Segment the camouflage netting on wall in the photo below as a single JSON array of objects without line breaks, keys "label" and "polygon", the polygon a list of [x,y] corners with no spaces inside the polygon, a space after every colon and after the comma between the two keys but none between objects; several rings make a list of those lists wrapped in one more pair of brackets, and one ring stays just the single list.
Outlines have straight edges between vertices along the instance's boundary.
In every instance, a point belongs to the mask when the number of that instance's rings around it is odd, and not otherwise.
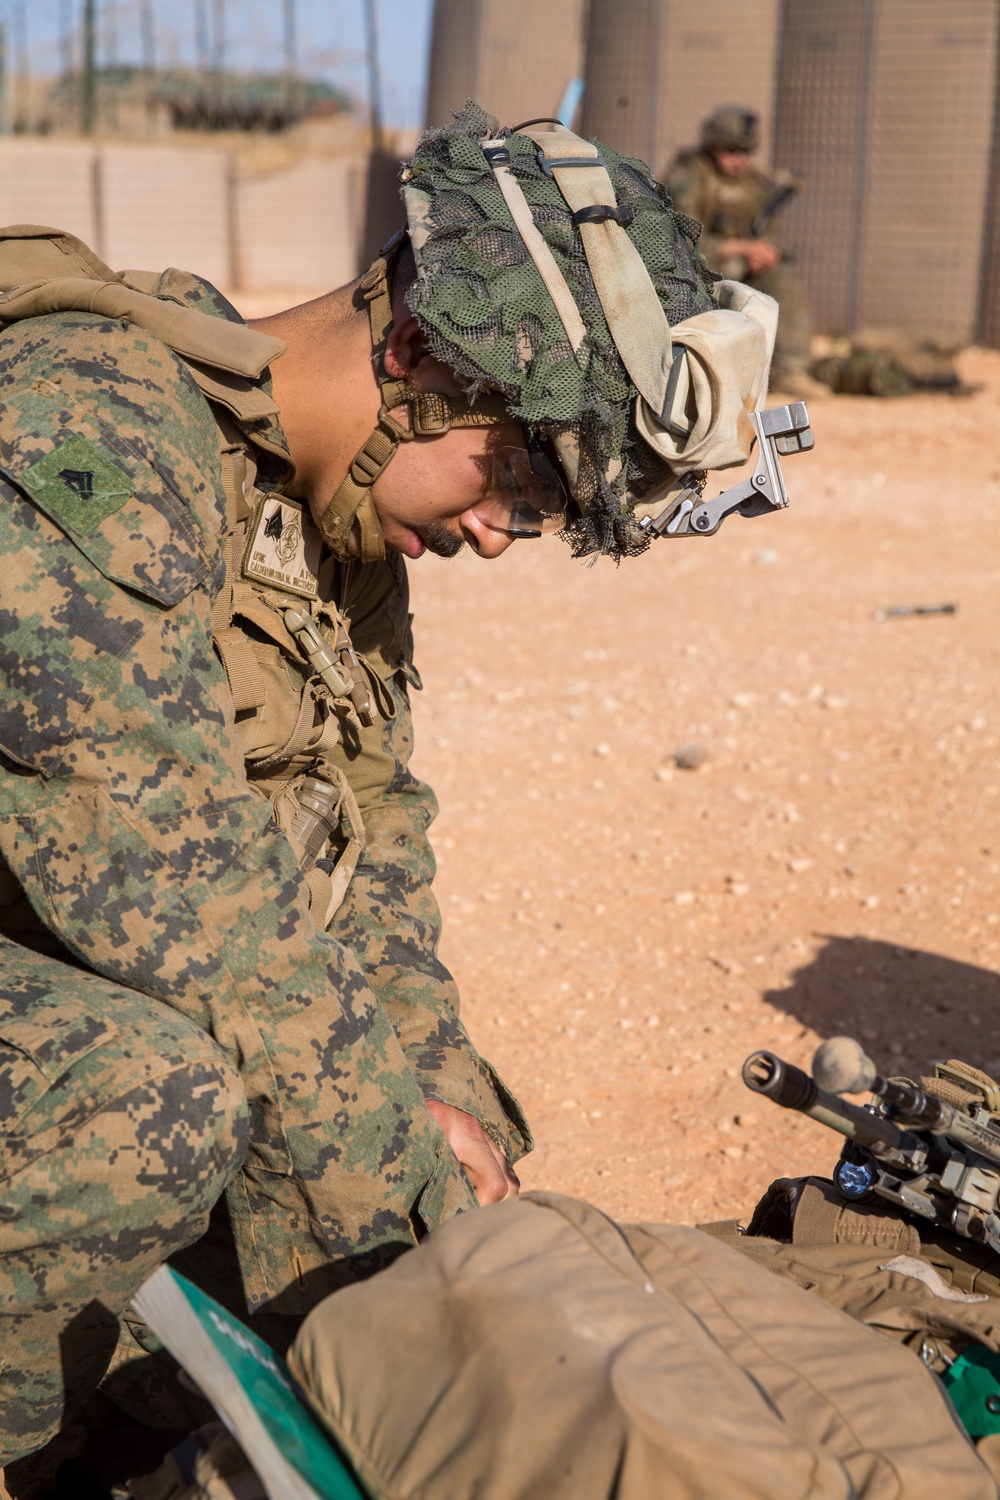
[{"label": "camouflage netting on wall", "polygon": [[[567,530],[577,556],[600,552],[622,557],[642,550],[646,544],[623,497],[626,488],[662,477],[666,469],[637,435],[632,418],[637,392],[619,358],[597,295],[578,231],[555,181],[539,165],[537,145],[526,135],[507,134],[512,170],[583,316],[588,334],[575,356],[558,315],[518,232],[479,141],[502,133],[498,121],[470,101],[452,125],[426,133],[402,177],[409,186],[429,195],[422,229],[430,231],[417,257],[418,276],[406,299],[435,352],[474,390],[485,385],[502,391],[514,414],[532,428],[572,430],[581,445],[581,477],[576,491],[585,515]],[[640,252],[671,325],[712,308],[711,281],[696,250],[699,226],[672,210],[669,197],[644,164],[599,144],[619,203],[635,211],[627,232]],[[623,465],[609,484],[606,473],[617,458]]]}]

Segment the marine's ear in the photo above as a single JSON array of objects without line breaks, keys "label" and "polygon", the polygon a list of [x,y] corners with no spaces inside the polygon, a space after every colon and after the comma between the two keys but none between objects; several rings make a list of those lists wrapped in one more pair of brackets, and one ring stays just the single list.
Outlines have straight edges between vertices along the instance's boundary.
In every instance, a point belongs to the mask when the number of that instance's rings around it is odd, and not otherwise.
[{"label": "marine's ear", "polygon": [[404,379],[412,374],[420,363],[428,354],[428,346],[426,337],[415,317],[407,312],[395,321],[387,339],[383,361],[386,372],[394,379]]}]

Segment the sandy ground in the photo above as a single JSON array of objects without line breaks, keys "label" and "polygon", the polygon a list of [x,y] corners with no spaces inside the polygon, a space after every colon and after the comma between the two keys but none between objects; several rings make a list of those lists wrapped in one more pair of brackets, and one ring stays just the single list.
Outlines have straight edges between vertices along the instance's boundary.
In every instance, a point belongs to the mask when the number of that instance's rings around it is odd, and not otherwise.
[{"label": "sandy ground", "polygon": [[[786,462],[790,511],[752,521],[731,518],[714,538],[656,542],[646,555],[621,566],[575,564],[559,541],[520,544],[497,563],[425,558],[413,567],[418,659],[427,690],[416,698],[417,770],[434,784],[443,808],[434,833],[445,927],[443,956],[458,976],[471,1034],[525,1104],[538,1144],[521,1169],[523,1184],[582,1194],[617,1216],[691,1222],[747,1214],[772,1177],[831,1169],[838,1144],[824,1129],[749,1095],[739,1076],[744,1057],[760,1045],[807,1064],[819,1038],[846,1030],[897,1073],[955,1054],[1000,1069],[1000,796],[997,578],[1000,573],[1000,354],[969,352],[962,373],[983,388],[969,399],[925,395],[891,402],[833,396],[812,406],[816,451]],[[885,605],[955,602],[954,616],[877,620]],[[675,769],[673,751],[698,740],[709,757],[697,771]]]}]

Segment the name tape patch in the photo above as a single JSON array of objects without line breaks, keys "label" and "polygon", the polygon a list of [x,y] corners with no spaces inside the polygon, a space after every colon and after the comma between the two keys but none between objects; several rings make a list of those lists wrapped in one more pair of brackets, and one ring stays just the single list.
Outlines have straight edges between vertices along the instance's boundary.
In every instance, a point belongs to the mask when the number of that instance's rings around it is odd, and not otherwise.
[{"label": "name tape patch", "polygon": [[302,504],[282,496],[267,496],[256,504],[250,524],[241,567],[243,578],[309,599],[318,598],[318,570],[322,548],[321,536],[310,515]]}]

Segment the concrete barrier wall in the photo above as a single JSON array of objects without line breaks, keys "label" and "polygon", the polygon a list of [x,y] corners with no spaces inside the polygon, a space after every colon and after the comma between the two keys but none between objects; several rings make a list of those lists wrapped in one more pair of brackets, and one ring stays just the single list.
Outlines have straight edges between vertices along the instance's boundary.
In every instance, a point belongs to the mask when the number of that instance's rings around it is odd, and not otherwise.
[{"label": "concrete barrier wall", "polygon": [[347,158],[307,159],[291,169],[266,177],[239,181],[235,189],[236,253],[235,280],[241,289],[260,290],[272,287],[333,288],[350,280],[358,273],[365,212],[365,164]]},{"label": "concrete barrier wall", "polygon": [[[0,141],[0,224],[35,223],[66,229],[82,238],[115,269],[159,269],[171,265],[198,272],[226,291],[280,289],[314,294],[342,284],[359,273],[367,220],[369,175],[366,159],[309,158],[265,177],[239,177],[230,154],[217,149],[190,150],[153,146],[89,146],[59,141]],[[393,170],[390,184],[394,226],[396,184]]]},{"label": "concrete barrier wall", "polygon": [[997,43],[997,7],[993,0],[950,0],[943,8],[937,0],[880,0],[873,35],[869,161],[858,318],[861,326],[916,326],[948,341],[974,338],[978,307],[980,266],[993,118]]},{"label": "concrete barrier wall", "polygon": [[583,133],[643,159],[661,176],[678,150],[698,143],[700,122],[720,104],[739,104],[754,110],[761,119],[761,160],[768,160],[778,33],[778,0],[623,0],[591,0],[582,124]]},{"label": "concrete barrier wall", "polygon": [[980,332],[981,265],[990,217],[988,194],[995,114],[998,37],[996,0],[844,0],[784,0],[775,149],[776,162],[804,180],[804,192],[781,221],[782,242],[793,250],[809,290],[819,329],[830,332],[876,326],[923,332],[947,342],[969,341]]},{"label": "concrete barrier wall", "polygon": [[108,146],[98,152],[102,226],[102,255],[113,268],[157,269],[168,264],[196,271],[220,287],[234,284],[230,220],[230,159],[224,151]]},{"label": "concrete barrier wall", "polygon": [[0,221],[4,224],[33,223],[66,229],[93,246],[98,236],[96,208],[95,153],[90,147],[68,143],[57,145],[41,141],[13,141],[9,139],[0,142]]},{"label": "concrete barrier wall", "polygon": [[555,115],[572,78],[582,75],[586,0],[435,0],[426,117],[428,127],[451,123],[452,112],[461,108],[469,97],[499,117],[502,125],[512,125],[534,117]]}]

